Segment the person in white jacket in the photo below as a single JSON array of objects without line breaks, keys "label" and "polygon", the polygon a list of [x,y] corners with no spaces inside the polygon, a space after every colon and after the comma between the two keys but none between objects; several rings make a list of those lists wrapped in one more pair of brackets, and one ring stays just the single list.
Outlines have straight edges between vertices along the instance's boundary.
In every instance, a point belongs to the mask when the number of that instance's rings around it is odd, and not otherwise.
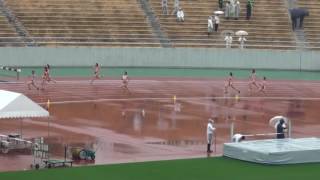
[{"label": "person in white jacket", "polygon": [[180,7],[177,13],[177,21],[180,22],[184,22],[184,13],[181,7]]},{"label": "person in white jacket", "polygon": [[208,19],[208,37],[213,31],[213,25],[212,16],[209,16]]},{"label": "person in white jacket", "polygon": [[213,139],[213,135],[216,129],[214,126],[214,121],[210,118],[209,118],[207,126],[207,153],[212,153],[213,151],[211,150],[211,146]]},{"label": "person in white jacket", "polygon": [[226,44],[226,48],[231,48],[231,43],[232,45],[233,38],[230,33],[226,33],[228,34],[226,35],[224,41],[225,39]]},{"label": "person in white jacket", "polygon": [[240,15],[241,8],[239,0],[237,0],[235,6],[235,20],[239,20],[238,19]]},{"label": "person in white jacket", "polygon": [[245,41],[247,41],[247,40],[244,36],[240,36],[239,39],[240,45],[240,49],[243,49],[244,47]]}]

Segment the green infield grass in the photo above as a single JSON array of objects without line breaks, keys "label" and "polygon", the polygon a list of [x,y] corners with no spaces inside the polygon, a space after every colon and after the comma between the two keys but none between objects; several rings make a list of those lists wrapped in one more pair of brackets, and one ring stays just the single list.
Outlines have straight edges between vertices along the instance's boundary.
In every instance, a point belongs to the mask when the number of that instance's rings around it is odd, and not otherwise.
[{"label": "green infield grass", "polygon": [[3,180],[82,180],[315,180],[320,178],[320,163],[285,165],[265,165],[245,162],[222,157],[218,157],[216,158],[206,158],[179,160],[161,161],[134,163],[117,164],[68,168],[47,169],[39,170],[0,173],[0,179]]}]

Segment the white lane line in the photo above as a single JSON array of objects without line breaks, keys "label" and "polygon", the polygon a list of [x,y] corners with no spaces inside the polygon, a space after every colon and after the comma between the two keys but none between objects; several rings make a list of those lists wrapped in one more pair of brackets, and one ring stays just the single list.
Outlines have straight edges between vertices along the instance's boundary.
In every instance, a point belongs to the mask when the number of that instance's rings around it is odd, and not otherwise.
[{"label": "white lane line", "polygon": [[[230,100],[228,99],[235,100],[284,100],[297,100],[316,101],[320,101],[320,97],[270,97],[247,97],[243,96],[245,97],[237,97],[239,98],[231,97],[176,97],[177,100],[182,100],[180,101],[187,100],[220,100],[218,99],[226,100]],[[103,98],[87,100],[78,100],[58,101],[54,101],[49,103],[52,104],[62,104],[81,103],[98,102],[117,101],[135,101],[154,100],[169,100],[169,101],[173,100],[173,97],[148,97],[144,98]],[[40,105],[44,105],[48,102],[41,102]]]}]

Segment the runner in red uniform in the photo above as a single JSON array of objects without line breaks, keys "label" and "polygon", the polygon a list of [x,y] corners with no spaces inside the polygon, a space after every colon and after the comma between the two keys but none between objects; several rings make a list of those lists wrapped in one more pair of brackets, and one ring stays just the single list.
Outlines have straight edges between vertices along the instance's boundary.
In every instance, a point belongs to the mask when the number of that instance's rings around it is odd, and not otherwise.
[{"label": "runner in red uniform", "polygon": [[42,88],[40,89],[44,90],[45,88],[45,86],[48,81],[49,73],[48,72],[48,68],[49,67],[45,66],[43,72],[42,79],[42,83],[41,84]]},{"label": "runner in red uniform", "polygon": [[51,78],[50,73],[50,65],[48,64],[46,65],[47,69],[47,82],[52,82],[56,83],[56,81]]},{"label": "runner in red uniform", "polygon": [[225,89],[224,93],[226,93],[227,95],[228,91],[229,87],[230,87],[234,90],[238,92],[240,95],[240,90],[234,87],[233,82],[234,78],[233,77],[232,71],[231,73],[230,71],[229,76],[225,85]]},{"label": "runner in red uniform", "polygon": [[266,91],[267,81],[266,77],[263,77],[263,79],[262,83],[261,83],[259,88],[257,92],[260,93],[258,92],[263,92],[261,93],[266,94]]},{"label": "runner in red uniform", "polygon": [[98,63],[96,63],[94,67],[94,75],[92,79],[91,80],[90,84],[92,84],[94,80],[99,79],[101,79],[100,74],[100,67]]}]

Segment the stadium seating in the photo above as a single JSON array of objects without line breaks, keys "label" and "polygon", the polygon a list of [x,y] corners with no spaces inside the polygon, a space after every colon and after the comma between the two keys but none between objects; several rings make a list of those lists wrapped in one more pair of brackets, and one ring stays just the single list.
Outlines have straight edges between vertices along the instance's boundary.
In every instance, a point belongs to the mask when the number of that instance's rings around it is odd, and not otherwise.
[{"label": "stadium seating", "polygon": [[93,1],[79,0],[5,0],[7,7],[11,9],[19,20],[22,23],[39,46],[57,46],[61,45],[68,46],[110,46],[114,47],[121,46],[138,46],[159,47],[159,41],[153,37],[151,28],[148,24],[146,18],[137,1],[125,0],[109,0],[111,1],[102,0]]},{"label": "stadium seating", "polygon": [[7,46],[23,46],[25,45],[19,36],[13,28],[9,25],[8,21],[5,16],[1,13],[0,14],[0,47]]},{"label": "stadium seating", "polygon": [[[96,0],[92,1],[78,0],[4,0],[6,7],[10,9],[28,32],[30,37],[35,41],[38,46],[93,46],[116,47],[161,47],[160,41],[156,36],[139,2],[140,1],[122,0]],[[213,15],[213,11],[218,10],[218,0],[180,0],[180,6],[184,9],[185,15],[185,22],[181,23],[177,23],[174,15],[170,15],[173,9],[173,0],[168,1],[169,16],[162,15],[161,8],[161,0],[148,0],[149,3],[159,23],[161,29],[173,47],[221,48],[225,47],[223,31],[228,30],[236,31],[239,30],[246,30],[249,34],[246,44],[246,48],[259,49],[296,49],[296,43],[289,19],[286,6],[284,1],[272,0],[256,0],[254,6],[252,18],[249,21],[245,19],[246,11],[246,0],[240,0],[241,4],[241,12],[239,20],[230,19],[226,20],[222,15],[218,33],[213,33],[208,39],[207,32],[207,19],[209,15]],[[320,26],[319,21],[320,3],[316,0],[299,0],[299,5],[310,9],[312,17],[305,18],[305,33],[310,46],[319,47],[319,41],[320,37],[319,32]],[[10,46],[25,45],[22,39],[10,25],[4,15],[0,15],[0,46]],[[237,37],[234,37],[233,48],[238,48],[239,44]]]}]

